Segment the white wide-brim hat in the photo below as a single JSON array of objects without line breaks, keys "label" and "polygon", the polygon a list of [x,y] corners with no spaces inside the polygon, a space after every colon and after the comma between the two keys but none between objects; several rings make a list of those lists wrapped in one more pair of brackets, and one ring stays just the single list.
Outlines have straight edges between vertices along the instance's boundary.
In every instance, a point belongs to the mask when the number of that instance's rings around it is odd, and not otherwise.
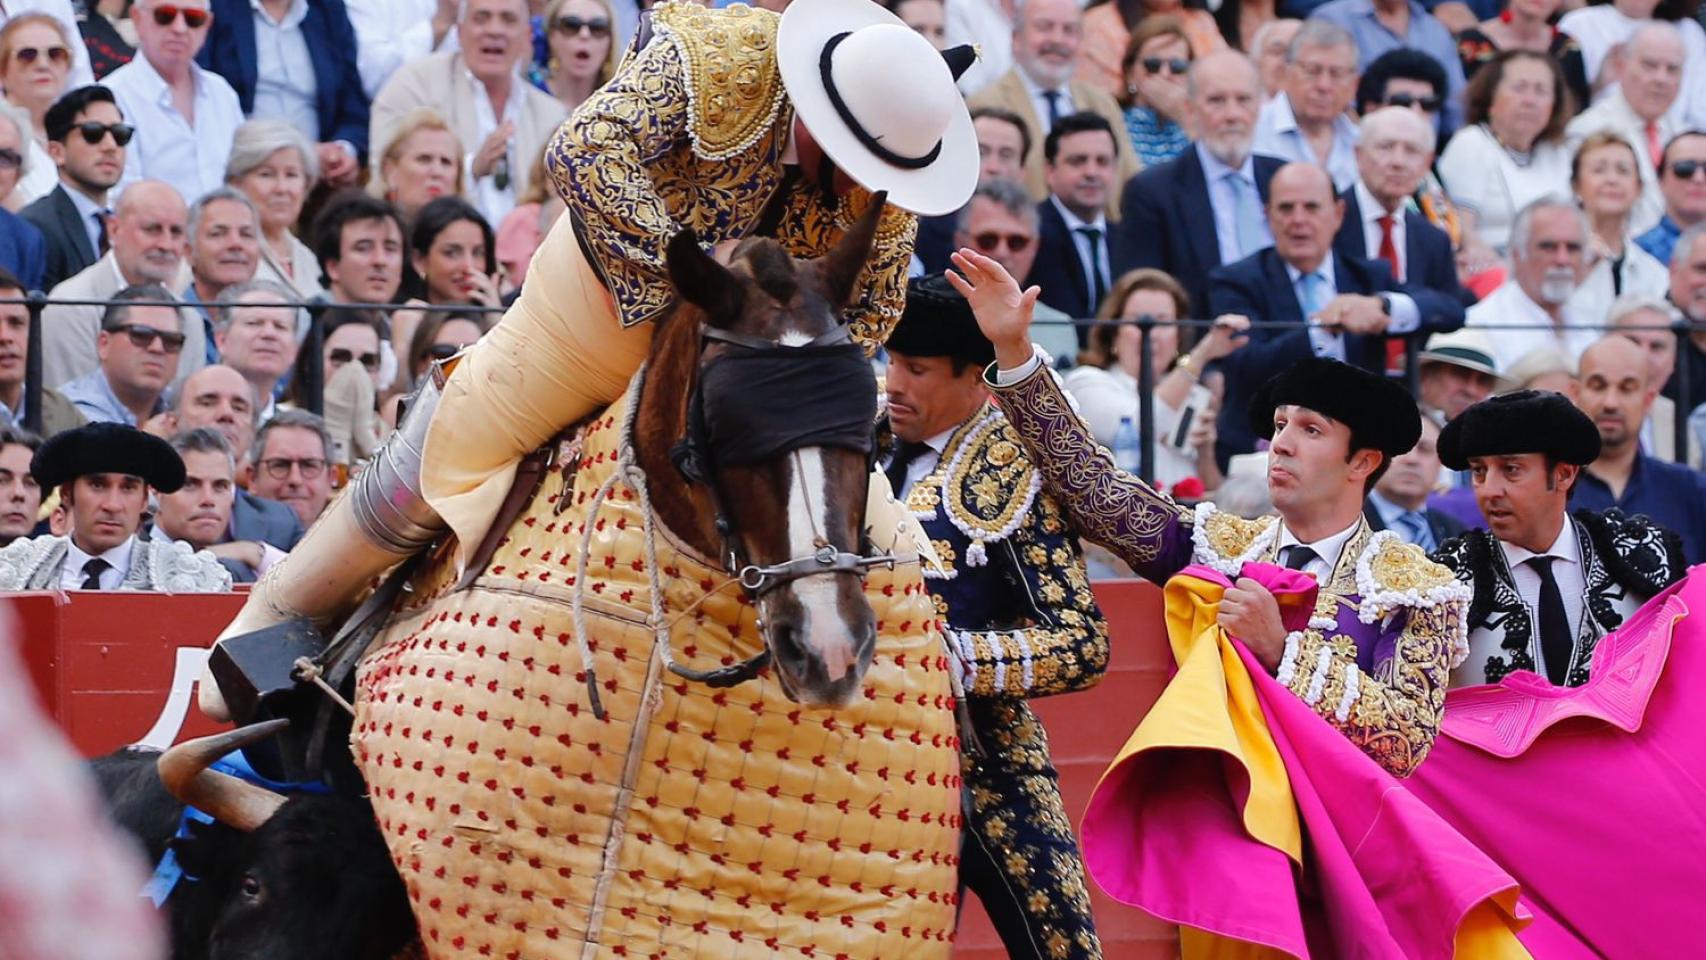
[{"label": "white wide-brim hat", "polygon": [[887,191],[889,203],[922,216],[942,215],[961,209],[976,188],[980,163],[975,133],[967,107],[954,81],[976,56],[968,46],[938,52],[931,43],[873,0],[794,0],[782,15],[778,30],[777,51],[782,80],[799,118],[826,155],[855,181],[871,191]]}]

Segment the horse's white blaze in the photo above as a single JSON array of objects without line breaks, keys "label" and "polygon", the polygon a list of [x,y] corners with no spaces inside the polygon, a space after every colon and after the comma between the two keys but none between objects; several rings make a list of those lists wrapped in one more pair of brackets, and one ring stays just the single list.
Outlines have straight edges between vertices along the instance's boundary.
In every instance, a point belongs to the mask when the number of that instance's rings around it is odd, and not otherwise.
[{"label": "horse's white blaze", "polygon": [[[814,576],[794,581],[789,587],[801,605],[805,618],[802,630],[805,647],[822,657],[827,677],[832,682],[840,679],[856,665],[855,645],[841,616],[837,599],[838,577]],[[817,537],[829,529],[827,481],[820,448],[799,450],[792,462],[797,474],[791,478],[788,508],[788,531],[791,557],[810,557],[818,551]]]}]

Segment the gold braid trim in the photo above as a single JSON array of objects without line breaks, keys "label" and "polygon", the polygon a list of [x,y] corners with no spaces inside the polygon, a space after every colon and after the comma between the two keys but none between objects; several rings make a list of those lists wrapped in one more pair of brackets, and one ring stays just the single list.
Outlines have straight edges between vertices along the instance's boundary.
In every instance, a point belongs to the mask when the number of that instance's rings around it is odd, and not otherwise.
[{"label": "gold braid trim", "polygon": [[786,98],[775,61],[778,15],[766,10],[756,10],[740,3],[717,11],[683,0],[673,0],[656,7],[651,17],[660,37],[674,44],[687,68],[685,72],[689,101],[687,129],[696,155],[705,160],[724,160],[746,151],[772,130]]}]

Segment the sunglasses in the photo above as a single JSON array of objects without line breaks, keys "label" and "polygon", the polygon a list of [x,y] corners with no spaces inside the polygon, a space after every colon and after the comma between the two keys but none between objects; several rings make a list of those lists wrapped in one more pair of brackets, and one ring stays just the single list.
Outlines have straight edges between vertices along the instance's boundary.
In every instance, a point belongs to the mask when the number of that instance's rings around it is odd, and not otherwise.
[{"label": "sunglasses", "polygon": [[47,48],[25,47],[16,49],[13,54],[17,61],[24,64],[32,64],[45,54],[49,62],[58,65],[67,65],[70,60],[70,50],[64,46],[52,46]]},{"label": "sunglasses", "polygon": [[1384,101],[1384,105],[1405,108],[1418,107],[1425,112],[1437,112],[1443,107],[1443,98],[1436,96],[1420,97],[1405,93],[1390,94]]},{"label": "sunglasses", "polygon": [[303,479],[313,480],[323,473],[328,463],[324,458],[303,458],[299,459],[281,458],[269,458],[261,461],[260,465],[272,479],[285,480],[290,474],[293,467],[299,468]]},{"label": "sunglasses", "polygon": [[129,143],[135,133],[135,126],[123,123],[106,124],[96,121],[85,121],[75,126],[86,144],[93,146],[99,144],[110,132],[117,146],[124,147]]},{"label": "sunglasses", "polygon": [[1150,75],[1160,74],[1165,67],[1172,75],[1181,76],[1188,72],[1190,65],[1190,61],[1182,58],[1170,58],[1151,57],[1142,59],[1141,64],[1146,73]]},{"label": "sunglasses", "polygon": [[[332,364],[346,364],[358,358],[351,350],[344,348],[333,348],[327,355],[328,362]],[[369,370],[377,370],[380,362],[380,356],[376,353],[363,353],[359,355],[360,364]]]},{"label": "sunglasses", "polygon": [[207,25],[212,16],[207,9],[183,7],[172,5],[161,5],[153,8],[151,12],[154,22],[161,27],[169,27],[181,15],[186,26],[192,30],[199,29]]},{"label": "sunglasses", "polygon": [[975,246],[981,251],[987,254],[994,253],[1004,244],[1011,253],[1021,253],[1027,249],[1033,240],[1030,236],[1023,234],[1003,234],[992,231],[979,233],[972,237]]},{"label": "sunglasses", "polygon": [[466,348],[466,345],[448,344],[434,344],[428,349],[427,356],[435,360],[446,360],[452,358]]},{"label": "sunglasses", "polygon": [[0,170],[16,170],[21,166],[23,157],[19,151],[8,148],[0,148]]},{"label": "sunglasses", "polygon": [[1669,171],[1675,176],[1683,180],[1693,179],[1696,173],[1706,169],[1706,161],[1686,160],[1677,160],[1669,164]]},{"label": "sunglasses", "polygon": [[138,349],[148,349],[157,339],[167,354],[178,354],[183,348],[186,338],[182,333],[164,331],[144,324],[126,324],[115,328],[112,332],[122,332],[127,335],[132,345]]},{"label": "sunglasses", "polygon": [[572,36],[583,31],[593,39],[602,39],[610,35],[611,25],[609,18],[599,17],[585,19],[571,15],[558,16],[553,25],[556,31]]}]

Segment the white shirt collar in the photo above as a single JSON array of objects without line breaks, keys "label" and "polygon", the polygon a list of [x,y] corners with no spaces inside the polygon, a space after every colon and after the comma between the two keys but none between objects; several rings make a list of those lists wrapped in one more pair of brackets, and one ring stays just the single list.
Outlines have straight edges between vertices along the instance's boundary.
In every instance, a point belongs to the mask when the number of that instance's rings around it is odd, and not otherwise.
[{"label": "white shirt collar", "polygon": [[[139,49],[136,56],[131,62],[135,67],[143,91],[149,93],[161,106],[171,106],[171,86]],[[201,67],[192,61],[189,65],[189,76],[193,85],[196,99],[200,101],[204,88]],[[130,149],[136,149],[134,145]]]},{"label": "white shirt collar", "polygon": [[1506,322],[1516,325],[1521,325],[1528,322],[1543,322],[1550,325],[1554,322],[1552,316],[1546,309],[1527,294],[1513,275],[1494,294],[1501,294],[1511,302],[1503,305],[1510,310],[1520,310],[1530,316],[1528,318],[1505,315]]},{"label": "white shirt collar", "polygon": [[1041,100],[1045,92],[1055,93],[1070,101],[1071,97],[1067,84],[1047,90],[1035,83],[1022,65],[1015,63],[1015,73],[1025,88],[1028,96],[1033,101]]},{"label": "white shirt collar", "polygon": [[1203,168],[1206,179],[1210,184],[1220,182],[1228,174],[1237,173],[1254,185],[1253,152],[1247,153],[1241,165],[1235,168],[1228,166],[1212,154],[1200,140],[1195,145],[1197,156]]},{"label": "white shirt collar", "polygon": [[1094,220],[1086,222],[1077,216],[1055,195],[1051,194],[1050,201],[1061,215],[1065,223],[1069,233],[1073,232],[1082,227],[1090,227],[1100,230],[1105,237],[1107,233],[1107,223],[1105,213],[1099,210]]},{"label": "white shirt collar", "polygon": [[[1334,269],[1332,252],[1330,250],[1314,272],[1322,276],[1330,289],[1336,290],[1336,274]],[[1303,271],[1288,261],[1283,261],[1291,285],[1295,286],[1302,275]]]},{"label": "white shirt collar", "polygon": [[[1378,219],[1389,214],[1368,189],[1360,176],[1353,188],[1365,227],[1371,226],[1378,227]],[[1404,207],[1402,203],[1397,211],[1390,215],[1396,219],[1395,226],[1401,226]]]},{"label": "white shirt collar", "polygon": [[1282,520],[1278,544],[1279,550],[1278,555],[1283,563],[1285,547],[1299,544],[1311,548],[1319,559],[1330,569],[1336,568],[1344,546],[1357,529],[1362,520],[1360,513],[1358,518],[1344,529],[1337,533],[1313,542],[1306,543],[1297,538]]},{"label": "white shirt collar", "polygon": [[936,453],[940,457],[955,432],[960,428],[961,424],[960,423],[924,440],[924,444]]},{"label": "white shirt collar", "polygon": [[111,208],[102,206],[82,192],[82,190],[72,184],[61,181],[61,185],[78,212],[82,220],[88,221],[97,213]]},{"label": "white shirt collar", "polygon": [[282,19],[275,23],[270,15],[263,6],[261,0],[250,0],[250,5],[255,14],[267,24],[286,30],[298,27],[303,21],[308,13],[307,0],[294,0]]},{"label": "white shirt collar", "polygon": [[[110,569],[118,571],[121,581],[128,574],[135,538],[133,534],[120,544],[97,556],[110,565]],[[75,570],[80,576],[88,561],[95,558],[84,551],[78,546],[73,538],[67,536],[68,554],[65,561],[66,569]]]},{"label": "white shirt collar", "polygon": [[1515,544],[1501,540],[1498,543],[1511,569],[1514,570],[1531,558],[1538,556],[1551,556],[1568,563],[1579,564],[1581,560],[1579,545],[1574,528],[1574,524],[1566,513],[1559,533],[1551,545],[1545,551],[1537,553]]},{"label": "white shirt collar", "polygon": [[[494,118],[498,124],[507,117],[519,117],[524,105],[526,93],[525,87],[527,82],[517,69],[512,74],[503,114]],[[482,102],[489,108],[490,100],[485,84],[475,76],[458,55],[458,62],[466,83],[470,85],[476,98]]]}]

